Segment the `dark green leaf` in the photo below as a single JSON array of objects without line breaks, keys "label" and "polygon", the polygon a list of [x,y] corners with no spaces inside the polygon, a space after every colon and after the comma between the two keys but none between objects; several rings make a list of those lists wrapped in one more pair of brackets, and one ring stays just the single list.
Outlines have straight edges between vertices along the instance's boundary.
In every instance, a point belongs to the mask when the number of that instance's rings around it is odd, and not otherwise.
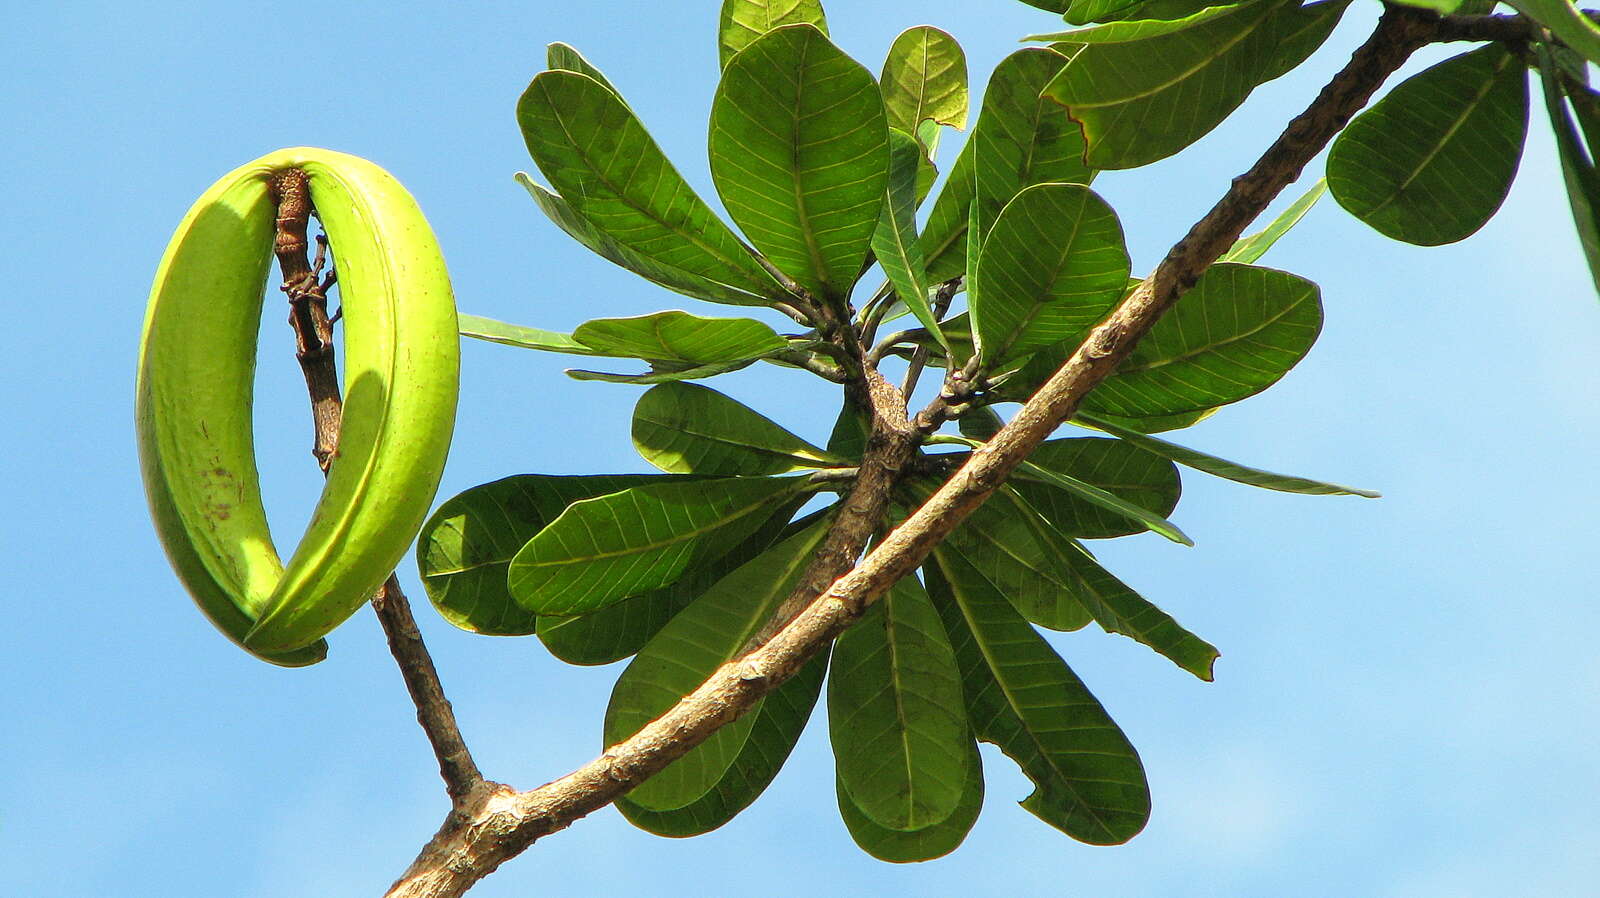
[{"label": "dark green leaf", "polygon": [[828,687],[829,724],[838,778],[854,805],[879,826],[901,831],[926,829],[951,817],[964,793],[967,753],[971,740],[962,707],[962,680],[940,618],[915,575],[898,580],[887,595],[836,641]]},{"label": "dark green leaf", "polygon": [[880,221],[872,239],[873,252],[899,297],[929,332],[942,343],[943,337],[929,303],[924,261],[916,232],[917,190],[916,176],[922,153],[913,137],[891,128],[889,176]]},{"label": "dark green leaf", "polygon": [[1295,0],[1286,6],[1266,27],[1273,34],[1272,62],[1261,78],[1262,82],[1273,80],[1282,76],[1300,65],[1325,42],[1350,4],[1351,0],[1323,0],[1302,6]]},{"label": "dark green leaf", "polygon": [[1341,206],[1386,236],[1418,245],[1438,245],[1461,240],[1477,231],[1500,208],[1518,168],[1527,129],[1528,103],[1525,69],[1518,57],[1497,43],[1447,60],[1405,81],[1350,124],[1334,143],[1327,162],[1329,188]]},{"label": "dark green leaf", "polygon": [[697,800],[683,807],[665,811],[650,811],[624,795],[615,802],[619,810],[633,825],[660,836],[677,837],[700,835],[724,825],[756,799],[773,780],[788,757],[810,717],[819,695],[829,658],[826,649],[810,660],[795,676],[761,700],[759,707],[747,715],[753,719],[745,743],[716,785]]},{"label": "dark green leaf", "polygon": [[1079,185],[1043,184],[1026,188],[1007,204],[985,239],[973,283],[970,311],[979,352],[987,370],[998,370],[1048,345],[1077,340],[1122,298],[1131,268],[1116,213],[1088,188]]},{"label": "dark green leaf", "polygon": [[[671,620],[643,648],[618,679],[605,715],[604,738],[608,747],[631,736],[699,686],[714,671],[737,656],[792,589],[826,530],[826,518],[735,569]],[[629,802],[648,810],[662,811],[686,807],[714,789],[742,751],[754,723],[754,714],[748,714],[720,728],[714,735],[628,793]]]},{"label": "dark green leaf", "polygon": [[1065,21],[1073,25],[1083,25],[1119,17],[1113,15],[1138,5],[1142,0],[1073,0],[1069,3],[1061,0],[1067,8],[1063,10]]},{"label": "dark green leaf", "polygon": [[1326,178],[1316,180],[1310,189],[1281,213],[1263,230],[1239,239],[1218,261],[1248,264],[1256,261],[1305,216],[1326,191]]},{"label": "dark green leaf", "polygon": [[529,539],[558,517],[571,502],[612,494],[638,485],[695,480],[659,475],[604,475],[582,476],[518,475],[471,488],[442,503],[423,527],[417,543],[418,571],[431,601],[445,619],[459,628],[490,635],[526,635],[535,631],[535,617],[515,602],[507,589],[507,571],[512,558]]},{"label": "dark green leaf", "polygon": [[969,103],[965,54],[960,45],[951,35],[935,27],[924,25],[905,30],[897,37],[889,49],[880,79],[889,127],[914,135],[925,120],[960,129],[965,128]]},{"label": "dark green leaf", "polygon": [[962,672],[968,717],[978,738],[996,745],[1016,762],[1037,788],[1022,803],[1023,807],[1075,839],[1093,844],[1119,844],[1135,836],[1148,820],[1151,807],[1148,786],[1138,754],[1108,714],[1051,646],[961,559],[940,547],[934,551],[935,564],[924,567],[928,589],[944,622]]},{"label": "dark green leaf", "polygon": [[[983,195],[979,218],[985,227],[1018,192],[1034,184],[1051,182],[1089,184],[1095,175],[1082,162],[1084,147],[1081,132],[1054,103],[1039,94],[1067,61],[1067,57],[1047,48],[1027,48],[1009,55],[996,67],[985,90],[979,118],[951,169],[947,182],[934,204],[920,240],[928,267],[928,281],[935,284],[961,274],[967,269],[966,245],[969,215],[975,190]],[[975,164],[980,154],[984,165]]]},{"label": "dark green leaf", "polygon": [[576,380],[646,385],[668,383],[707,378],[741,369],[751,364],[752,360],[696,365],[668,362],[653,362],[650,371],[637,374],[615,373],[581,369],[567,369],[564,373]]},{"label": "dark green leaf", "polygon": [[736,53],[770,31],[786,25],[810,24],[826,35],[828,29],[820,0],[723,0],[719,22],[719,63],[724,69]]},{"label": "dark green leaf", "polygon": [[847,398],[837,418],[826,447],[830,454],[853,461],[859,461],[864,453],[870,426],[865,414]]},{"label": "dark green leaf", "polygon": [[[1028,461],[1034,468],[1099,488],[1147,515],[1162,519],[1173,511],[1182,492],[1178,472],[1169,460],[1120,440],[1085,438],[1054,439],[1041,444]],[[1108,509],[1080,493],[1034,471],[1019,471],[1010,483],[1064,533],[1079,538],[1111,538],[1143,531],[1147,526],[1137,522],[1127,511]]]},{"label": "dark green leaf", "polygon": [[506,582],[513,597],[527,610],[546,615],[570,615],[591,612],[609,603],[666,586],[690,568],[722,556],[747,533],[752,521],[788,500],[813,488],[803,478],[726,478],[645,486],[574,504],[526,543],[513,557]]},{"label": "dark green leaf", "polygon": [[1592,153],[1586,154],[1577,129],[1562,97],[1558,83],[1558,72],[1548,52],[1540,48],[1539,57],[1547,110],[1550,116],[1569,201],[1578,234],[1596,289],[1600,292],[1600,174],[1596,170]]},{"label": "dark green leaf", "polygon": [[695,275],[759,297],[778,298],[785,294],[738,239],[695,194],[670,163],[636,117],[611,89],[585,75],[564,71],[548,71],[537,75],[518,103],[517,115],[529,152],[561,197],[584,219],[612,241],[653,264]]},{"label": "dark green leaf", "polygon": [[828,41],[822,33],[810,25],[792,25],[773,30],[748,45],[728,62],[714,99],[710,127],[711,174],[728,211],[754,245],[781,270],[814,293],[842,301],[862,271],[880,215],[888,172],[888,139],[882,100],[872,75]]},{"label": "dark green leaf", "polygon": [[1380,494],[1373,491],[1275,473],[1249,467],[1175,444],[1120,426],[1111,420],[1088,414],[1080,414],[1076,420],[1100,429],[1151,453],[1206,473],[1244,484],[1285,492],[1316,495],[1350,495],[1379,499]]},{"label": "dark green leaf", "polygon": [[918,830],[904,831],[887,828],[876,824],[855,804],[841,780],[836,777],[836,793],[841,816],[853,839],[860,848],[879,860],[895,863],[907,863],[931,860],[948,854],[961,844],[981,812],[984,794],[982,762],[976,743],[968,736],[965,741],[965,776],[962,796],[954,812],[945,820]]},{"label": "dark green leaf", "polygon": [[1394,0],[1396,2],[1404,5],[1427,9],[1442,15],[1449,15],[1455,13],[1463,0]]},{"label": "dark green leaf", "polygon": [[1591,63],[1600,63],[1600,28],[1582,12],[1572,0],[1506,0],[1508,4],[1546,26],[1560,42],[1581,54]]},{"label": "dark green leaf", "polygon": [[1231,263],[1214,264],[1174,308],[1163,316],[1120,367],[1084,400],[1084,411],[1134,417],[1170,415],[1210,408],[1247,398],[1275,383],[1305,355],[1321,330],[1322,314],[1317,285],[1286,272]]},{"label": "dark green leaf", "polygon": [[705,318],[674,310],[636,317],[592,320],[579,326],[571,336],[600,355],[681,362],[698,365],[750,360],[788,348],[788,342],[763,322],[742,318]]},{"label": "dark green leaf", "polygon": [[1218,408],[1210,408],[1201,410],[1162,416],[1129,417],[1109,415],[1102,412],[1096,415],[1099,420],[1108,421],[1112,423],[1140,433],[1150,434],[1182,429],[1192,426],[1210,417],[1217,412]]},{"label": "dark green leaf", "polygon": [[741,403],[706,387],[680,383],[655,386],[641,397],[634,412],[632,432],[635,447],[646,460],[665,472],[716,475],[768,475],[848,463],[801,439]]}]

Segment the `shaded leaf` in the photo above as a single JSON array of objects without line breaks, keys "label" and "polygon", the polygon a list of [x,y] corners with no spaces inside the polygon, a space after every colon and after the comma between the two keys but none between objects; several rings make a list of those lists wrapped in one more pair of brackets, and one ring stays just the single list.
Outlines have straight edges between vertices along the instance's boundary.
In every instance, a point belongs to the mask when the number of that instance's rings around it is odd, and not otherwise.
[{"label": "shaded leaf", "polygon": [[[1084,147],[1081,132],[1053,102],[1041,97],[1041,91],[1067,62],[1067,57],[1047,48],[1025,48],[1001,60],[989,79],[976,125],[951,168],[949,178],[933,206],[920,240],[928,267],[928,282],[937,283],[962,274],[967,268],[967,229],[974,194],[981,191],[980,226],[992,222],[1017,193],[1031,185],[1049,182],[1089,184],[1095,174],[1082,163]],[[975,164],[981,154],[982,168]]]},{"label": "shaded leaf", "polygon": [[1240,238],[1218,261],[1248,264],[1256,261],[1305,216],[1326,191],[1326,178],[1320,178],[1303,195],[1289,206],[1261,231]]},{"label": "shaded leaf", "polygon": [[764,322],[742,318],[706,318],[675,310],[634,317],[590,320],[574,330],[573,338],[599,355],[636,358],[654,361],[671,361],[699,365],[751,360],[788,348],[788,342]]},{"label": "shaded leaf", "polygon": [[1406,80],[1355,120],[1336,138],[1327,160],[1328,184],[1336,200],[1349,212],[1386,236],[1418,245],[1438,245],[1461,240],[1477,231],[1500,208],[1517,170],[1527,129],[1528,99],[1523,63],[1502,45],[1493,44],[1442,62]]},{"label": "shaded leaf", "polygon": [[881,96],[872,75],[828,41],[822,33],[810,25],[792,25],[772,30],[748,45],[727,63],[713,103],[709,143],[712,175],[728,212],[757,249],[781,270],[810,291],[839,301],[846,297],[863,268],[883,202],[888,166],[888,138]]},{"label": "shaded leaf", "polygon": [[1508,4],[1546,26],[1559,41],[1582,55],[1591,63],[1600,63],[1600,28],[1582,12],[1572,0],[1505,0]]},{"label": "shaded leaf", "polygon": [[[605,715],[604,740],[607,747],[627,738],[689,694],[722,665],[737,657],[798,581],[811,554],[824,535],[827,521],[823,519],[735,569],[671,620],[644,647],[617,680]],[[699,800],[717,786],[741,752],[755,722],[751,713],[720,727],[714,735],[628,793],[629,802],[641,808],[659,811],[681,808]]]},{"label": "shaded leaf", "polygon": [[1244,484],[1285,492],[1315,495],[1351,495],[1378,499],[1381,494],[1372,491],[1270,472],[1246,466],[1146,435],[1119,425],[1111,420],[1088,414],[1080,414],[1075,420],[1102,430],[1151,453],[1206,473]]},{"label": "shaded leaf", "polygon": [[637,374],[615,373],[581,369],[567,369],[564,373],[576,380],[649,385],[707,378],[741,369],[751,364],[753,360],[748,360],[700,365],[667,362],[654,362],[650,371]]},{"label": "shaded leaf", "polygon": [[1021,803],[1024,808],[1075,839],[1093,844],[1119,844],[1135,836],[1149,819],[1149,788],[1137,752],[1107,713],[1051,646],[963,561],[940,547],[934,550],[935,564],[923,567],[928,590],[944,622],[962,672],[968,717],[978,738],[993,743],[1015,761],[1037,788]]},{"label": "shaded leaf", "polygon": [[[1029,464],[1043,472],[1093,486],[1117,498],[1123,505],[1136,507],[1141,515],[1163,518],[1174,510],[1182,492],[1178,472],[1171,462],[1138,446],[1117,440],[1086,438],[1046,440],[1028,459]],[[1019,471],[1010,483],[1064,533],[1080,538],[1110,538],[1141,532],[1147,527],[1125,510],[1109,509],[1035,470]]]},{"label": "shaded leaf", "polygon": [[969,102],[966,59],[960,44],[948,33],[932,26],[923,25],[908,29],[896,37],[887,54],[880,81],[889,127],[914,135],[925,120],[960,129],[965,129]]},{"label": "shaded leaf", "polygon": [[1131,268],[1119,221],[1108,205],[1085,186],[1062,184],[1042,184],[1026,188],[1005,206],[983,243],[979,264],[973,278],[970,314],[980,356],[988,370],[997,370],[1046,346],[1078,339],[1122,298]]},{"label": "shaded leaf", "polygon": [[736,53],[770,31],[786,25],[810,24],[826,35],[828,31],[823,8],[819,0],[724,0],[719,19],[719,63],[724,69]]},{"label": "shaded leaf", "polygon": [[842,819],[857,846],[878,860],[896,863],[908,863],[930,860],[946,855],[959,846],[973,826],[982,808],[984,789],[982,762],[976,743],[968,736],[965,741],[965,776],[962,795],[954,812],[944,820],[924,828],[908,831],[896,830],[878,825],[855,804],[841,780],[836,777],[836,795]]},{"label": "shaded leaf", "polygon": [[848,397],[837,418],[827,444],[827,450],[830,454],[853,461],[859,461],[864,453],[870,425],[865,415]]},{"label": "shaded leaf", "polygon": [[1287,272],[1230,263],[1213,265],[1175,307],[1161,318],[1118,369],[1087,396],[1082,406],[1085,411],[1133,417],[1170,415],[1210,408],[1247,398],[1275,383],[1305,356],[1321,329],[1322,316],[1318,286]]},{"label": "shaded leaf", "polygon": [[645,392],[635,407],[632,429],[634,445],[644,459],[665,472],[716,475],[766,475],[842,464],[846,461],[828,454],[732,398],[709,388],[688,384],[663,384]]},{"label": "shaded leaf", "polygon": [[1551,120],[1566,189],[1576,228],[1596,289],[1600,292],[1600,175],[1596,169],[1592,146],[1587,154],[1572,118],[1561,96],[1555,64],[1547,51],[1540,47],[1538,53],[1547,110]]},{"label": "shaded leaf", "polygon": [[962,706],[962,681],[944,628],[924,589],[914,575],[896,582],[888,594],[836,640],[828,686],[829,725],[838,778],[854,806],[878,826],[904,831],[926,829],[953,815],[964,793],[970,737]]},{"label": "shaded leaf", "polygon": [[527,610],[546,615],[583,614],[618,600],[666,586],[691,567],[721,557],[748,532],[752,519],[813,488],[803,478],[725,478],[654,484],[575,503],[531,539],[515,554],[508,572],[508,588],[515,599]]},{"label": "shaded leaf", "polygon": [[597,475],[583,476],[517,475],[470,488],[441,504],[421,530],[416,549],[419,574],[431,601],[444,619],[460,628],[487,635],[525,635],[535,632],[535,616],[516,603],[507,588],[507,571],[512,558],[529,539],[558,517],[571,502],[607,495],[639,485],[697,479],[650,475]]},{"label": "shaded leaf", "polygon": [[901,300],[932,335],[942,343],[943,336],[929,303],[924,261],[918,241],[916,227],[918,163],[924,159],[915,139],[896,129],[889,132],[890,162],[886,194],[879,223],[872,239],[873,252]]},{"label": "shaded leaf", "polygon": [[661,836],[682,837],[704,834],[725,824],[753,802],[773,780],[791,752],[810,717],[819,696],[829,657],[826,649],[810,660],[794,677],[763,698],[757,709],[746,715],[753,719],[743,747],[714,786],[698,799],[682,807],[665,811],[652,811],[621,795],[615,803],[618,809],[629,822],[642,829]]},{"label": "shaded leaf", "polygon": [[536,76],[517,104],[518,121],[531,156],[566,203],[609,240],[654,264],[690,273],[749,294],[776,299],[784,292],[733,234],[695,194],[670,163],[633,113],[611,89],[585,75],[564,71],[548,71]]}]

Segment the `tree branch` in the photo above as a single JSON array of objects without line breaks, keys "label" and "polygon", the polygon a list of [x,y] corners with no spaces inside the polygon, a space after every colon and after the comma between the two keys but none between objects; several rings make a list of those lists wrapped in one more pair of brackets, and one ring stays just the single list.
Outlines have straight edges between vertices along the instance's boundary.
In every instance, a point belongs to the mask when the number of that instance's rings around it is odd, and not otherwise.
[{"label": "tree branch", "polygon": [[[446,824],[388,894],[416,898],[457,896],[538,839],[613,801],[747,710],[823,648],[896,581],[914,571],[931,549],[999,486],[1009,472],[1071,414],[1082,397],[1109,374],[1156,321],[1343,126],[1405,59],[1434,35],[1438,17],[1392,6],[1354,57],[1246,174],[1236,179],[1223,199],[1170,251],[1155,272],[1096,329],[1008,425],[980,450],[924,505],[880,543],[864,561],[832,585],[768,641],[744,657],[724,666],[671,710],[569,775],[528,792],[487,795],[471,820]],[[868,446],[888,473],[899,438]],[[879,402],[880,387],[870,383],[868,401]],[[874,408],[874,439],[878,439],[878,408]],[[870,479],[864,460],[862,482]],[[885,382],[880,390],[895,393]]]},{"label": "tree branch", "polygon": [[[313,210],[306,173],[293,168],[275,176],[270,187],[277,211],[274,247],[291,307],[289,322],[295,333],[298,358],[311,398],[315,434],[313,453],[326,476],[337,451],[343,413],[326,294],[335,277],[321,278],[326,246],[320,238],[315,262],[307,261],[307,227]],[[418,720],[432,746],[454,808],[460,809],[474,795],[489,788],[464,742],[430,656],[396,577],[392,573],[371,601],[416,709]]]},{"label": "tree branch", "polygon": [[[1430,41],[1435,42],[1481,41],[1522,42],[1533,40],[1539,37],[1540,25],[1527,17],[1520,15],[1452,15],[1441,18]],[[1600,23],[1600,11],[1582,10],[1583,14],[1590,19]]]}]

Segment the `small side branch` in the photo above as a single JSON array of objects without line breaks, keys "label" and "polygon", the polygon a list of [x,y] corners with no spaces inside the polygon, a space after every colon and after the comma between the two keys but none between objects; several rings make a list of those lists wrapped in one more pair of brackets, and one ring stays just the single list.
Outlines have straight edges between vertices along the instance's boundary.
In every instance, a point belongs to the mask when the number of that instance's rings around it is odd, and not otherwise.
[{"label": "small side branch", "polygon": [[[270,185],[277,212],[274,248],[291,306],[289,322],[295,333],[298,359],[308,387],[315,426],[314,454],[325,476],[336,456],[342,420],[342,403],[332,343],[332,324],[327,313],[327,293],[334,275],[321,276],[327,244],[319,238],[315,262],[307,259],[307,230],[313,210],[306,173],[293,168],[278,174]],[[490,790],[466,746],[434,666],[397,579],[392,573],[371,601],[416,709],[419,722],[432,746],[454,807],[458,812],[480,793]]]}]

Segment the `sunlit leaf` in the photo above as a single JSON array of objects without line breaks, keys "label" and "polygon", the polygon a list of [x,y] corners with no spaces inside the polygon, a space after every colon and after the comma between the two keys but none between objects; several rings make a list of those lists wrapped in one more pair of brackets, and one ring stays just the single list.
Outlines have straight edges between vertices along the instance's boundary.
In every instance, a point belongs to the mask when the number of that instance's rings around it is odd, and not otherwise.
[{"label": "sunlit leaf", "polygon": [[707,378],[741,369],[751,364],[753,360],[745,360],[697,365],[685,363],[659,362],[653,363],[650,371],[636,374],[606,372],[582,369],[567,369],[564,373],[576,380],[647,385],[677,382]]},{"label": "sunlit leaf", "polygon": [[826,35],[828,28],[820,0],[723,0],[719,21],[719,64],[725,69],[734,54],[770,31],[786,25],[810,24]]},{"label": "sunlit leaf", "polygon": [[571,335],[535,328],[516,325],[470,314],[460,313],[458,317],[458,330],[463,336],[523,348],[577,355],[598,355],[595,351],[574,339]]},{"label": "sunlit leaf", "polygon": [[[1143,531],[1152,517],[1160,522],[1175,509],[1182,491],[1178,474],[1171,461],[1136,446],[1116,440],[1084,438],[1046,440],[1028,459],[1031,469],[1017,472],[1010,484],[1030,500],[1041,512],[1067,535],[1082,538],[1110,538]],[[1063,477],[1098,488],[1116,498],[1122,504],[1111,508],[1058,481]]]},{"label": "sunlit leaf", "polygon": [[647,462],[666,472],[717,475],[767,475],[847,463],[793,434],[738,401],[705,387],[681,383],[656,386],[641,396],[634,411],[632,431],[634,445]]},{"label": "sunlit leaf", "polygon": [[880,79],[889,127],[914,135],[925,120],[960,129],[965,128],[969,104],[965,53],[951,34],[926,24],[903,31],[890,46]]},{"label": "sunlit leaf", "polygon": [[547,46],[547,68],[551,70],[560,70],[573,72],[587,76],[620,96],[620,93],[604,74],[584,57],[577,49],[563,42],[553,42]]},{"label": "sunlit leaf", "polygon": [[1549,28],[1557,40],[1579,53],[1592,63],[1600,63],[1600,28],[1571,0],[1505,0],[1508,4]]},{"label": "sunlit leaf", "polygon": [[595,319],[580,325],[572,335],[574,340],[605,356],[674,361],[698,365],[754,359],[787,348],[788,343],[764,322],[741,318],[705,318],[674,310],[629,318]]},{"label": "sunlit leaf", "polygon": [[1303,195],[1289,206],[1261,231],[1240,238],[1218,261],[1248,264],[1256,261],[1304,217],[1326,191],[1326,178],[1320,178]]},{"label": "sunlit leaf", "polygon": [[880,221],[872,239],[872,250],[899,297],[929,332],[942,343],[943,336],[929,304],[925,265],[916,231],[917,193],[916,177],[919,162],[923,157],[915,139],[898,130],[891,129],[889,176]]}]

